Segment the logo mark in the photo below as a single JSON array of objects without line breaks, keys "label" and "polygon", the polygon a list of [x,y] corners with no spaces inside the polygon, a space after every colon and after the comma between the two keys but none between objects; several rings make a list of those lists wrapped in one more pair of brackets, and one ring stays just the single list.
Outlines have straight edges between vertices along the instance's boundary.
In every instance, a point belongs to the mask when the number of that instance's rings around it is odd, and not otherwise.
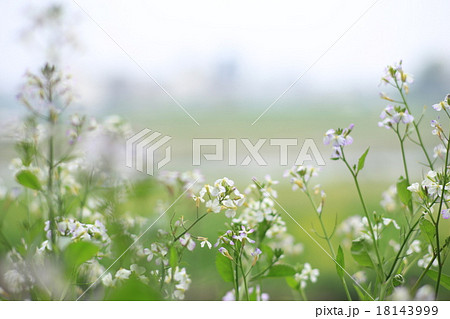
[{"label": "logo mark", "polygon": [[[165,156],[159,162],[155,163],[155,152],[161,147],[173,138],[169,136],[164,136],[155,142],[156,139],[162,135],[162,134],[156,131],[152,132],[151,130],[146,128],[127,139],[126,144],[126,166],[130,168],[134,168],[140,172],[144,172],[144,166],[146,174],[150,175],[154,175],[154,168],[155,164],[158,170],[171,161],[171,147],[167,146],[165,150]],[[146,161],[146,165],[144,165],[144,158]]]}]

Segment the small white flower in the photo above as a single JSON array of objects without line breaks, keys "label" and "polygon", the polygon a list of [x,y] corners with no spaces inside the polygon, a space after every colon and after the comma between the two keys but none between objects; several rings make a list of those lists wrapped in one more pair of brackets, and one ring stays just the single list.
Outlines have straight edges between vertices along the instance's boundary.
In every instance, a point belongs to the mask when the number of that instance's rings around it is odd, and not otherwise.
[{"label": "small white flower", "polygon": [[203,248],[206,244],[209,249],[213,248],[212,247],[212,245],[208,240],[208,238],[204,237],[198,237],[198,240],[200,240],[200,246]]},{"label": "small white flower", "polygon": [[409,248],[406,253],[408,255],[412,254],[413,253],[420,253],[421,251],[421,244],[420,240],[414,240],[411,244]]},{"label": "small white flower", "polygon": [[112,276],[111,273],[107,273],[106,275],[102,277],[102,282],[104,286],[109,287],[113,287],[115,283],[113,279],[112,280]]},{"label": "small white flower", "polygon": [[450,108],[449,104],[450,98],[450,94],[448,94],[448,95],[444,97],[443,101],[440,102],[431,106],[437,111],[441,111],[443,109],[448,109]]},{"label": "small white flower", "polygon": [[206,207],[207,207],[209,212],[219,213],[221,211],[221,207],[222,208],[218,199],[213,199],[215,200],[208,200],[206,203]]},{"label": "small white flower", "polygon": [[408,187],[407,188],[410,192],[417,193],[420,191],[420,187],[419,183],[414,183]]},{"label": "small white flower", "polygon": [[131,274],[131,271],[123,268],[122,268],[118,270],[115,275],[115,278],[120,280],[124,280],[128,279]]},{"label": "small white flower", "polygon": [[144,249],[144,253],[147,257],[147,261],[150,262],[153,258],[154,254],[153,253],[150,249],[146,248]]},{"label": "small white flower", "polygon": [[445,147],[441,144],[440,144],[436,146],[433,151],[434,153],[433,157],[435,158],[439,157],[443,159],[445,158],[445,155],[447,151]]}]

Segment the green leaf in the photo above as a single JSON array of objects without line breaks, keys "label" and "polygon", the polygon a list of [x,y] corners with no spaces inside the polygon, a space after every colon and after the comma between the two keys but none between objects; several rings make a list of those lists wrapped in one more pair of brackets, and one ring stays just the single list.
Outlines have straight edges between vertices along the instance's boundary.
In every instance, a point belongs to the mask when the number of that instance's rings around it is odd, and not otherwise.
[{"label": "green leaf", "polygon": [[277,265],[273,265],[269,270],[268,274],[265,276],[263,277],[286,277],[295,275],[296,271],[295,270],[292,266],[285,264],[275,264]]},{"label": "green leaf", "polygon": [[368,243],[366,239],[362,238],[355,240],[352,243],[351,249],[351,253],[356,262],[362,266],[369,267],[374,267],[374,265],[368,251]]},{"label": "green leaf", "polygon": [[431,243],[433,241],[436,233],[435,232],[435,228],[433,224],[428,220],[424,218],[420,221],[420,228],[422,232],[423,233],[427,236]]},{"label": "green leaf", "polygon": [[81,241],[79,242],[72,243],[68,245],[64,253],[66,264],[69,269],[75,269],[85,262],[95,257],[99,249],[94,243]]},{"label": "green leaf", "polygon": [[178,265],[178,255],[177,251],[175,247],[171,247],[170,249],[170,253],[169,262],[171,267],[174,268]]},{"label": "green leaf", "polygon": [[25,187],[35,190],[39,190],[43,189],[37,177],[31,171],[27,170],[22,170],[17,173],[15,177],[16,177],[17,182]]},{"label": "green leaf", "polygon": [[363,155],[359,158],[358,163],[358,171],[362,170],[364,167],[365,162],[367,154],[368,154],[370,147],[362,154]]},{"label": "green leaf", "polygon": [[261,256],[264,256],[268,264],[268,265],[272,263],[272,260],[274,256],[274,253],[271,247],[267,245],[262,244],[261,243],[260,248],[262,252]]},{"label": "green leaf", "polygon": [[412,196],[411,192],[406,188],[410,186],[407,181],[407,180],[402,177],[401,176],[397,182],[397,191],[400,201],[405,205],[409,205],[410,202],[412,198]]},{"label": "green leaf", "polygon": [[145,284],[137,278],[130,278],[130,279],[123,281],[122,285],[112,290],[107,300],[114,301],[145,301],[162,300],[160,293],[153,288],[158,286],[156,282],[147,285]]},{"label": "green leaf", "polygon": [[[353,286],[359,297],[360,301],[372,301],[371,297],[361,289],[362,288],[355,284],[353,284]],[[366,291],[370,289],[365,289]]]},{"label": "green leaf", "polygon": [[286,277],[285,279],[287,284],[288,284],[288,286],[295,290],[297,290],[299,287],[299,282],[295,280],[295,278],[291,276],[290,277]]},{"label": "green leaf", "polygon": [[216,264],[216,268],[222,278],[225,282],[233,282],[234,278],[233,269],[231,260],[221,254],[217,254],[215,264]]},{"label": "green leaf", "polygon": [[[441,273],[440,284],[448,290],[450,290],[450,276]],[[432,279],[435,281],[437,281],[438,276],[438,272],[433,270],[428,270],[427,275]]]},{"label": "green leaf", "polygon": [[340,247],[339,245],[338,250],[336,257],[336,263],[337,261],[336,268],[337,273],[340,278],[343,278],[344,276],[345,263],[344,255],[341,245]]}]

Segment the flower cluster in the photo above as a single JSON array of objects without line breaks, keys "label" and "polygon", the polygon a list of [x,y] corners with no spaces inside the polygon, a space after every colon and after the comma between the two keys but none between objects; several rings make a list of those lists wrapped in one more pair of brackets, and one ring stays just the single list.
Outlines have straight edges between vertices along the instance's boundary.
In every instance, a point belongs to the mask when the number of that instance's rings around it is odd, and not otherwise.
[{"label": "flower cluster", "polygon": [[349,135],[354,128],[354,124],[350,124],[349,127],[342,129],[341,128],[337,129],[329,129],[325,134],[323,141],[324,144],[327,145],[332,144],[333,150],[331,157],[333,159],[337,159],[341,158],[342,154],[342,148],[347,145],[353,144],[353,138]]},{"label": "flower cluster", "polygon": [[382,112],[380,116],[381,120],[378,124],[379,127],[384,127],[388,129],[393,129],[394,131],[398,131],[398,125],[401,123],[405,124],[409,124],[413,122],[414,118],[408,111],[405,107],[396,106],[388,105]]},{"label": "flower cluster", "polygon": [[168,269],[165,279],[165,283],[173,286],[172,291],[169,298],[176,300],[181,300],[185,298],[185,293],[189,288],[191,281],[190,277],[187,273],[185,268],[181,268],[177,267]]},{"label": "flower cluster", "polygon": [[290,177],[290,181],[292,185],[292,190],[294,191],[298,189],[303,190],[301,191],[306,191],[309,180],[313,177],[317,176],[319,169],[313,166],[308,165],[306,166],[301,165],[299,166],[295,166],[288,170],[284,173],[284,177]]},{"label": "flower cluster", "polygon": [[169,264],[169,260],[167,255],[168,253],[168,248],[164,244],[159,242],[155,242],[150,245],[150,248],[145,248],[143,249],[143,253],[142,255],[146,256],[148,262],[152,261],[155,257],[155,262],[158,266],[162,264],[166,266]]},{"label": "flower cluster", "polygon": [[381,80],[381,84],[386,84],[391,85],[400,89],[406,93],[409,93],[409,85],[413,83],[414,80],[412,75],[404,72],[402,65],[402,60],[400,62],[392,66],[386,66],[385,73]]},{"label": "flower cluster", "polygon": [[[88,224],[82,223],[72,218],[67,218],[61,220],[57,222],[56,229],[56,234],[59,238],[64,237],[68,237],[71,241],[75,242],[80,241],[92,241],[104,245],[105,247],[109,245],[111,241],[107,233],[105,226],[98,220],[95,221],[94,224]],[[41,249],[52,249],[50,241],[52,236],[51,237],[50,221],[46,221],[44,229],[46,233],[47,240],[41,245]],[[60,241],[58,238],[56,242]]]},{"label": "flower cluster", "polygon": [[193,195],[192,197],[196,203],[197,207],[204,202],[208,212],[220,213],[221,211],[225,211],[225,215],[230,218],[234,217],[236,214],[236,209],[244,204],[245,198],[234,185],[235,182],[225,177],[224,178],[216,180],[213,186],[206,184],[200,191],[198,196]]},{"label": "flower cluster", "polygon": [[[442,194],[443,186],[443,176],[435,171],[429,171],[426,176],[426,177],[420,184],[416,182],[411,185],[407,188],[410,192],[415,193],[423,200],[427,200],[429,203],[433,203],[438,196],[439,198]],[[450,191],[450,181],[445,186],[444,199],[447,200],[450,198],[449,189]]]},{"label": "flower cluster", "polygon": [[306,288],[308,280],[315,284],[320,273],[319,269],[313,269],[309,263],[305,263],[301,272],[294,275],[294,279],[299,283],[301,289],[302,289]]}]

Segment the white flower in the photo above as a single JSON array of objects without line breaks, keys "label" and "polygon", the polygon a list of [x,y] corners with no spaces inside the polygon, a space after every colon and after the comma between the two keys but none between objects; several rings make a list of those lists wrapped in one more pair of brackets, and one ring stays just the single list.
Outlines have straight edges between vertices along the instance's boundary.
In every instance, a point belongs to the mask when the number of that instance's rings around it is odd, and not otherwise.
[{"label": "white flower", "polygon": [[358,271],[351,277],[359,284],[365,283],[367,281],[367,277],[364,271]]},{"label": "white flower", "polygon": [[294,279],[298,282],[300,283],[300,287],[303,289],[306,287],[307,283],[308,279],[309,280],[314,283],[315,282],[316,282],[318,277],[320,273],[318,269],[312,269],[311,265],[309,263],[305,263],[301,273],[297,273],[294,275]]},{"label": "white flower", "polygon": [[188,233],[187,232],[184,236],[179,239],[180,242],[182,246],[186,247],[189,251],[193,251],[195,249],[196,245],[195,241],[192,239],[190,234]]},{"label": "white flower", "polygon": [[391,295],[391,299],[395,301],[403,301],[410,300],[411,298],[409,292],[409,291],[406,287],[402,286],[398,286],[400,287],[395,287],[394,290],[393,294]]},{"label": "white flower", "polygon": [[382,193],[382,199],[380,203],[380,204],[385,210],[389,212],[395,210],[396,206],[397,206],[396,203],[397,189],[396,185],[391,185],[386,191]]},{"label": "white flower", "polygon": [[173,270],[172,268],[168,268],[166,279],[165,277],[165,282],[169,284],[169,283],[173,283],[175,289],[174,289],[172,297],[175,299],[180,300],[184,299],[185,293],[189,288],[191,281],[190,277],[187,273],[185,268],[180,269],[178,266]]},{"label": "white flower", "polygon": [[212,245],[208,240],[208,238],[204,237],[198,237],[198,240],[200,240],[200,246],[203,248],[206,244],[209,249],[213,248],[212,247]]},{"label": "white flower", "polygon": [[418,193],[420,191],[420,187],[419,183],[414,183],[408,187],[407,186],[407,190],[411,191],[409,192]]},{"label": "white flower", "polygon": [[[422,259],[419,259],[417,265],[422,268],[426,268],[433,258],[434,256],[433,249],[431,245],[429,245],[428,248],[428,253],[423,256]],[[432,266],[436,267],[438,266],[438,262],[437,258],[434,258],[434,260]]]},{"label": "white flower", "polygon": [[449,105],[450,101],[450,94],[449,94],[444,97],[443,101],[440,102],[431,106],[437,111],[441,111],[443,109],[447,109],[447,111],[450,107]]},{"label": "white flower", "polygon": [[116,272],[115,277],[115,278],[120,280],[124,280],[128,279],[131,274],[131,271],[123,268],[121,268]]},{"label": "white flower", "polygon": [[13,269],[8,271],[4,274],[4,279],[7,286],[11,292],[15,293],[19,293],[25,288],[27,279],[24,275],[17,270]]},{"label": "white flower", "polygon": [[104,286],[109,287],[113,287],[115,284],[114,279],[113,281],[111,273],[107,273],[106,275],[102,277],[102,282]]},{"label": "white flower", "polygon": [[307,165],[305,166],[301,165],[299,166],[295,166],[288,170],[284,173],[284,177],[291,177],[292,190],[294,191],[301,188],[302,191],[306,191],[306,185],[311,178],[317,176],[319,169],[313,166]]},{"label": "white flower", "polygon": [[71,125],[75,126],[76,127],[80,126],[82,124],[82,120],[78,114],[75,114],[71,115],[70,119]]},{"label": "white flower", "polygon": [[433,157],[435,158],[440,157],[442,159],[444,159],[447,151],[445,147],[441,144],[440,144],[436,146],[433,151],[434,153]]},{"label": "white flower", "polygon": [[130,266],[130,270],[135,273],[139,276],[144,274],[145,272],[145,268],[140,266],[136,264],[133,264]]},{"label": "white flower", "polygon": [[383,224],[386,226],[390,225],[388,224],[393,224],[394,227],[399,230],[400,228],[396,221],[392,219],[388,218],[382,218]]},{"label": "white flower", "polygon": [[206,203],[206,207],[208,208],[208,212],[220,213],[222,207],[218,199],[213,199],[215,200],[208,200]]},{"label": "white flower", "polygon": [[153,253],[150,249],[146,248],[145,248],[143,252],[144,252],[144,253],[147,257],[147,261],[150,262],[153,258],[154,254]]},{"label": "white flower", "polygon": [[417,290],[416,297],[415,295],[414,300],[419,301],[434,301],[435,299],[435,292],[432,286],[428,285],[425,285],[423,286]]},{"label": "white flower", "polygon": [[421,244],[420,240],[414,240],[411,244],[409,248],[406,253],[408,255],[412,254],[413,253],[420,253],[421,251]]}]

